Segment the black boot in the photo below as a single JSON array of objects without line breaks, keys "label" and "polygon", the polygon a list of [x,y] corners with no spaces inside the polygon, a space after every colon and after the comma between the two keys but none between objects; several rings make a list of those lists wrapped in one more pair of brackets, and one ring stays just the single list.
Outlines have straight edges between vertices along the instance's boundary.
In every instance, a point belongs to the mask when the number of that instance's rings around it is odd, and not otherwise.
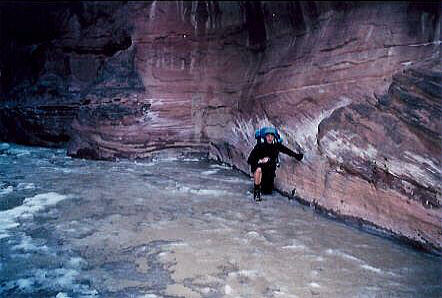
[{"label": "black boot", "polygon": [[261,195],[261,186],[255,184],[254,187],[254,200],[256,201],[260,201],[262,200]]}]

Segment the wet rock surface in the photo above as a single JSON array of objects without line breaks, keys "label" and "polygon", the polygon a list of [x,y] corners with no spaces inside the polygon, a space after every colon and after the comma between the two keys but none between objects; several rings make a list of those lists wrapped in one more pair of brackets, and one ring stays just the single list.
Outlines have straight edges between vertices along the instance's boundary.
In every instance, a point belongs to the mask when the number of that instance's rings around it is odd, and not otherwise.
[{"label": "wet rock surface", "polygon": [[[440,69],[440,61],[431,61],[412,69],[407,70],[395,76],[387,94],[377,102],[369,104],[352,104],[337,110],[320,124],[318,138],[319,149],[329,160],[331,170],[327,177],[333,177],[327,187],[345,187],[347,196],[351,196],[353,186],[358,189],[354,181],[343,181],[336,183],[336,176],[354,175],[365,181],[367,191],[378,194],[373,203],[364,202],[358,217],[374,222],[386,221],[385,228],[397,234],[397,224],[408,238],[416,240],[424,246],[429,246],[436,242],[436,249],[440,244],[441,219],[440,212],[442,201],[441,193],[442,165],[441,155],[442,149],[440,145],[441,135],[435,131],[442,127],[441,112],[442,79]],[[328,191],[328,202],[323,203],[341,214],[350,215],[347,210],[352,207],[345,206],[353,201],[341,192]],[[383,216],[378,210],[388,210],[388,219],[374,218]],[[419,222],[412,223],[413,214],[420,213]],[[439,90],[439,95],[435,95],[435,90]],[[387,200],[387,202],[381,202],[377,200]]]},{"label": "wet rock surface", "polygon": [[65,150],[44,149],[1,144],[0,167],[0,202],[15,201],[15,205],[3,206],[0,212],[0,296],[5,297],[233,297],[356,297],[385,295],[389,297],[439,297],[441,289],[440,281],[441,275],[440,258],[413,250],[392,240],[366,233],[321,216],[307,208],[276,193],[264,197],[264,201],[258,204],[252,201],[251,182],[247,176],[227,166],[194,158],[166,159],[132,162],[90,161],[66,157]]},{"label": "wet rock surface", "polygon": [[296,163],[284,158],[276,183],[281,192],[291,194],[295,188],[300,200],[341,217],[372,225],[431,251],[440,252],[442,247],[440,205],[441,201],[440,44],[440,3],[378,2],[374,5],[361,2],[177,2],[154,1],[150,2],[65,2],[59,6],[52,3],[36,4],[1,4],[1,44],[0,67],[1,73],[0,136],[5,140],[34,145],[61,146],[68,140],[68,155],[96,159],[145,158],[160,150],[201,152],[248,173],[246,159],[254,144],[254,130],[263,124],[279,127],[288,146],[305,152],[304,162]]}]

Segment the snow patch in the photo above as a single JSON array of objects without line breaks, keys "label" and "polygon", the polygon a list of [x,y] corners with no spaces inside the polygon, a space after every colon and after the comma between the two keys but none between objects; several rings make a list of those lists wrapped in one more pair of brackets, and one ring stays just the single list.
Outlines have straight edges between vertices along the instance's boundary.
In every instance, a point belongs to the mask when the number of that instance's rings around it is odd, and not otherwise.
[{"label": "snow patch", "polygon": [[247,181],[247,183],[251,180],[244,178],[225,178],[221,180],[224,181],[228,183],[246,183]]},{"label": "snow patch", "polygon": [[191,189],[190,192],[194,194],[204,195],[208,195],[219,196],[228,194],[228,192],[223,190],[207,189]]},{"label": "snow patch", "polygon": [[[199,195],[219,196],[224,196],[230,193],[224,190],[210,189],[194,189],[187,186],[179,185],[178,184],[170,190],[174,191],[185,192],[194,194]],[[167,187],[168,190],[171,187]]]},{"label": "snow patch", "polygon": [[75,268],[80,268],[86,265],[86,261],[83,258],[79,257],[71,257],[68,263],[70,267]]},{"label": "snow patch", "polygon": [[167,245],[167,246],[172,247],[188,247],[189,245],[188,243],[182,242],[175,242],[177,243],[172,243]]},{"label": "snow patch", "polygon": [[241,271],[233,272],[229,273],[228,275],[232,277],[239,277],[237,276],[246,277],[254,277],[258,276],[258,271],[256,270],[239,270]]},{"label": "snow patch", "polygon": [[197,162],[201,161],[201,159],[195,158],[185,158],[181,159],[182,161],[191,162]]},{"label": "snow patch", "polygon": [[326,254],[331,255],[333,255],[341,257],[345,259],[347,259],[355,262],[362,263],[363,263],[363,261],[351,255],[346,253],[339,250],[329,249],[327,249],[326,252]]},{"label": "snow patch", "polygon": [[[96,297],[98,293],[96,290],[91,290],[87,285],[81,284],[76,284],[76,278],[79,274],[78,271],[68,268],[60,268],[56,269],[50,270],[37,269],[26,272],[30,277],[8,282],[3,284],[2,288],[0,288],[0,294],[4,291],[8,291],[17,287],[24,293],[34,293],[44,289],[57,290],[65,289],[77,293],[81,294],[80,297]],[[58,298],[69,297],[64,291],[60,291],[56,297]]]},{"label": "snow patch", "polygon": [[228,284],[226,284],[224,290],[225,290],[225,294],[229,295],[230,294],[234,291],[233,290]]},{"label": "snow patch", "polygon": [[1,188],[0,191],[0,196],[2,196],[10,193],[13,192],[13,186],[8,186],[4,188]]},{"label": "snow patch", "polygon": [[320,285],[318,283],[312,282],[308,284],[310,287],[315,288],[320,288]]},{"label": "snow patch", "polygon": [[227,170],[231,170],[232,168],[232,167],[226,164],[226,165],[213,164],[209,166],[211,167],[209,168],[223,169]]},{"label": "snow patch", "polygon": [[294,245],[284,246],[281,248],[286,249],[301,250],[303,250],[307,248],[305,245],[299,244],[292,244]]},{"label": "snow patch", "polygon": [[30,155],[31,154],[30,151],[23,148],[12,148],[8,147],[8,152],[9,154],[14,155],[18,157],[26,155]]},{"label": "snow patch", "polygon": [[[367,270],[380,274],[384,274],[385,272],[378,268],[370,265],[364,262],[364,261],[353,256],[343,252],[339,250],[327,249],[326,252],[329,255],[333,255],[341,257],[355,262],[360,263],[360,267],[366,270]],[[390,275],[395,276],[395,274],[391,272],[387,272],[386,274]]]},{"label": "snow patch", "polygon": [[54,271],[56,278],[54,282],[59,286],[66,288],[70,287],[71,285],[75,283],[75,279],[79,272],[75,270],[71,269],[63,268],[58,268],[60,269],[55,269]]},{"label": "snow patch", "polygon": [[142,296],[137,297],[140,298],[158,298],[160,297],[154,294],[146,294]]},{"label": "snow patch", "polygon": [[247,233],[246,233],[244,241],[245,242],[247,243],[249,241],[258,240],[267,242],[267,239],[262,235],[255,231],[251,231]]},{"label": "snow patch", "polygon": [[219,170],[215,169],[216,170],[212,170],[204,171],[200,174],[205,175],[211,175],[215,174],[219,172]]},{"label": "snow patch", "polygon": [[247,233],[246,236],[248,237],[257,238],[261,237],[259,233],[255,231],[251,231]]},{"label": "snow patch", "polygon": [[378,268],[370,266],[371,265],[362,264],[364,265],[361,265],[362,268],[376,273],[382,273],[382,270]]},{"label": "snow patch", "polygon": [[159,162],[178,161],[178,157],[155,157],[151,159],[153,160],[151,161],[155,162]]},{"label": "snow patch", "polygon": [[39,251],[48,252],[48,247],[45,245],[37,245],[30,236],[24,235],[23,235],[21,239],[19,244],[12,246],[12,249],[27,252],[37,252]]},{"label": "snow patch", "polygon": [[299,250],[304,250],[308,248],[304,245],[304,244],[297,240],[293,239],[292,241],[292,245],[283,246],[282,249],[286,249]]},{"label": "snow patch", "polygon": [[7,143],[0,143],[0,149],[4,149],[2,150],[10,148],[10,145]]},{"label": "snow patch", "polygon": [[17,185],[17,189],[20,190],[36,189],[35,188],[35,187],[34,183],[20,183]]},{"label": "snow patch", "polygon": [[3,211],[0,212],[0,239],[4,238],[9,236],[8,230],[19,226],[19,220],[28,219],[33,217],[36,212],[42,211],[47,208],[55,205],[59,202],[67,198],[67,196],[58,194],[59,193],[51,192],[37,195],[33,197],[27,198],[23,201],[22,205],[15,207],[15,208]]},{"label": "snow patch", "polygon": [[16,282],[17,285],[20,289],[21,290],[25,292],[29,292],[33,285],[33,282],[29,279],[18,279]]}]

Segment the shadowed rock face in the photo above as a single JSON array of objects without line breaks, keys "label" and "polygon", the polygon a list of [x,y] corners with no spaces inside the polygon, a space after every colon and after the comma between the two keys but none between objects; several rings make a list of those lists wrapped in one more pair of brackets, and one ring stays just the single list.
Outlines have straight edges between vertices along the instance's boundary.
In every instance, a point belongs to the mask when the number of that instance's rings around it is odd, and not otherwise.
[{"label": "shadowed rock face", "polygon": [[283,156],[276,183],[278,189],[288,194],[295,193],[306,202],[338,216],[378,227],[430,250],[441,251],[441,123],[440,4],[399,3],[305,2],[152,2],[91,2],[55,4],[0,4],[1,22],[1,84],[0,131],[3,140],[57,147],[68,142],[68,155],[104,159],[149,157],[155,151],[171,148],[201,152],[248,172],[246,159],[254,144],[254,130],[265,123],[279,127],[287,146],[305,152],[305,159],[300,164]]}]

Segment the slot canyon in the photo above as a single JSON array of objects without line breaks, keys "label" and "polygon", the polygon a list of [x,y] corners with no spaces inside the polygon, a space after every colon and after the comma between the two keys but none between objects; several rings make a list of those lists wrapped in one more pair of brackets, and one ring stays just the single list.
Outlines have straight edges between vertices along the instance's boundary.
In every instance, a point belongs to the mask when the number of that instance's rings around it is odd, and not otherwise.
[{"label": "slot canyon", "polygon": [[[0,152],[8,156],[8,167],[15,159],[38,168],[37,158],[50,159],[45,150],[53,150],[56,162],[67,162],[74,167],[85,167],[89,161],[103,177],[119,165],[175,157],[187,159],[198,156],[234,173],[243,182],[237,191],[245,193],[252,184],[247,158],[256,143],[255,130],[264,126],[275,126],[279,131],[286,146],[305,155],[300,162],[282,154],[275,182],[276,195],[299,204],[296,208],[314,209],[312,216],[320,216],[392,238],[431,255],[439,264],[442,251],[442,117],[441,2],[230,1],[121,1],[0,2],[0,141],[4,142]],[[241,274],[229,267],[231,280],[217,293],[208,280],[190,281],[187,287],[184,276],[180,287],[161,289],[138,296],[107,289],[107,297],[306,297],[327,293],[316,284],[292,296],[279,292],[233,292],[241,286]],[[274,203],[277,211],[264,207],[267,216],[280,219],[288,234],[291,219],[282,203]],[[189,184],[198,178],[194,168],[176,165],[180,171],[164,161],[169,177],[185,177],[189,171]],[[2,182],[0,196],[9,196],[23,184],[4,182],[18,170],[0,170]],[[144,247],[159,253],[161,245],[183,249],[179,243],[159,243],[161,233],[152,228],[151,237],[159,241]],[[88,297],[83,287],[76,292],[50,292],[55,297]],[[11,149],[22,145],[31,147],[32,162]],[[328,297],[379,297],[335,290]],[[28,297],[5,282],[3,294]],[[70,177],[69,187],[80,189],[89,181]],[[177,224],[174,237],[197,237]],[[189,211],[181,200],[177,206],[164,202],[164,208]],[[235,204],[223,196],[221,204],[233,210],[246,202]],[[115,197],[114,204],[134,212],[126,201]],[[138,176],[131,181],[128,177],[125,185],[141,183]],[[186,252],[181,251],[177,262],[186,262]],[[140,255],[143,246],[133,246],[133,254]],[[199,206],[209,214],[213,203]],[[387,297],[414,297],[408,292]],[[106,180],[106,184],[112,189],[117,180]],[[151,178],[160,177],[162,172],[151,171]],[[112,214],[108,207],[103,207],[103,214]],[[329,249],[327,255],[336,255],[337,250]],[[175,270],[178,276],[192,273]],[[63,200],[53,194],[48,200]],[[215,168],[204,163],[206,172]],[[248,271],[247,279],[258,278]],[[162,201],[151,203],[161,209]],[[3,212],[11,207],[1,203]],[[77,209],[88,209],[78,202]],[[207,286],[197,289],[198,282]],[[106,223],[111,231],[111,218]],[[87,245],[78,241],[73,246]],[[58,185],[56,193],[64,193]],[[40,199],[36,191],[31,197]],[[172,278],[161,280],[164,285]],[[193,199],[192,204],[203,204]]]}]

